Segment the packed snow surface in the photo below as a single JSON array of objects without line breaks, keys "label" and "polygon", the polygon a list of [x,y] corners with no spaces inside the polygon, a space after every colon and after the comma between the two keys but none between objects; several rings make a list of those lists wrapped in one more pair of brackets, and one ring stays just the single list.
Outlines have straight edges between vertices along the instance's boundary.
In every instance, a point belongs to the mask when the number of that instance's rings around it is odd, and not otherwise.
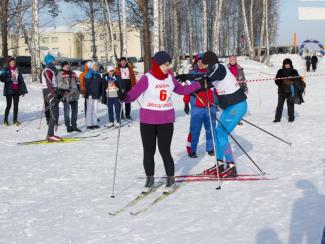
[{"label": "packed snow surface", "polygon": [[[17,127],[0,127],[0,243],[79,243],[125,244],[130,243],[197,243],[298,244],[302,243],[320,244],[325,223],[325,130],[324,126],[325,112],[325,65],[314,73],[322,76],[305,77],[307,85],[304,105],[295,106],[296,119],[294,123],[288,123],[286,105],[281,123],[272,123],[277,102],[277,88],[273,81],[249,82],[248,109],[245,119],[294,144],[290,147],[246,123],[236,128],[233,135],[248,153],[273,181],[223,182],[221,191],[216,190],[217,182],[185,183],[173,194],[138,216],[133,216],[128,213],[146,206],[162,192],[156,192],[118,216],[110,216],[107,212],[117,210],[138,195],[144,184],[142,161],[142,146],[139,130],[138,103],[133,103],[132,116],[134,120],[130,127],[122,127],[119,150],[115,198],[110,198],[111,192],[118,130],[107,131],[104,135],[108,136],[107,140],[85,141],[61,144],[21,146],[18,142],[42,139],[46,136],[46,124],[44,118],[39,130],[42,102],[41,85],[28,83],[29,94],[21,98],[19,118],[25,124],[33,121],[17,134]],[[205,153],[204,132],[203,128],[198,149],[198,159],[189,159],[186,154],[186,140],[189,127],[189,117],[184,113],[182,97],[175,94],[173,98],[177,116],[172,146],[172,152],[175,162],[177,175],[199,173],[214,164],[214,159]],[[296,56],[278,55],[271,58],[272,67],[242,58],[238,61],[244,68],[248,79],[273,78],[285,57],[292,57],[294,65],[301,74],[305,74],[302,60]],[[233,148],[239,173],[258,173],[257,169],[234,143]],[[83,131],[80,135],[85,136],[97,133],[85,129],[82,98],[79,103],[79,117],[78,124]],[[162,161],[158,149],[156,155],[156,176],[165,176]],[[66,133],[63,121],[63,108],[60,109],[60,126],[57,134],[61,136],[77,136]],[[99,104],[100,125],[107,123],[106,106]],[[5,97],[0,97],[1,122],[5,106]]]}]

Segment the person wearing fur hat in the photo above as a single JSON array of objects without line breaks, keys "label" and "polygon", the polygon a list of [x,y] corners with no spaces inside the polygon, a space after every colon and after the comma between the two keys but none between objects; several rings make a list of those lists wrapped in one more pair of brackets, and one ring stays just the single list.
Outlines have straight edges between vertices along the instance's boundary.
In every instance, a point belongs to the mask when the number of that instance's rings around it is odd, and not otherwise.
[{"label": "person wearing fur hat", "polygon": [[86,119],[87,129],[95,129],[99,128],[97,114],[97,103],[101,101],[100,100],[102,92],[102,80],[101,76],[99,72],[99,67],[97,63],[96,62],[92,62],[89,68],[89,71],[85,77],[85,97],[87,101],[87,106]]},{"label": "person wearing fur hat", "polygon": [[[128,63],[126,58],[125,57],[121,57],[118,61],[117,65],[115,69],[114,74],[120,77],[121,77],[123,84],[125,84],[126,91],[130,91],[131,89],[136,83],[137,82],[135,73],[133,68],[131,64]],[[121,118],[132,119],[130,115],[131,111],[131,104],[129,103],[125,103],[125,117],[123,113]]]},{"label": "person wearing fur hat", "polygon": [[[62,69],[59,72],[57,76],[58,87],[60,91],[60,94],[64,97],[63,101],[64,107],[64,119],[68,134],[74,131],[81,132],[81,130],[77,127],[78,107],[78,102],[80,94],[79,89],[79,82],[76,74],[71,69],[69,62],[64,61],[60,64]],[[71,111],[71,119],[70,116],[70,109]]]},{"label": "person wearing fur hat", "polygon": [[[102,101],[102,103],[107,105],[108,109],[108,116],[109,122],[106,127],[112,127],[114,126],[118,128],[121,124],[121,116],[120,112],[121,108],[121,103],[118,97],[119,88],[122,86],[122,82],[121,77],[118,76],[114,74],[114,67],[112,66],[107,66],[107,73],[104,74],[103,79]],[[115,110],[115,119],[114,118],[114,114],[113,110]],[[115,120],[116,119],[116,124],[115,122],[114,124]]]},{"label": "person wearing fur hat", "polygon": [[[283,64],[282,68],[278,70],[276,77],[282,79],[276,79],[275,82],[278,87],[278,102],[276,110],[275,118],[273,122],[276,123],[281,121],[282,114],[284,103],[287,99],[288,117],[288,121],[292,123],[295,119],[294,112],[294,101],[297,94],[298,90],[302,92],[300,97],[302,103],[303,102],[302,95],[305,85],[301,78],[297,77],[299,75],[297,70],[293,68],[292,60],[288,58],[283,60]],[[293,78],[285,78],[287,77],[295,77]]]},{"label": "person wearing fur hat", "polygon": [[[205,129],[206,135],[206,152],[211,156],[215,156],[212,139],[213,141],[210,122],[209,111],[207,107],[209,101],[212,105],[215,101],[215,89],[212,88],[207,91],[203,89],[196,91],[196,96],[193,94],[184,96],[183,100],[185,104],[184,109],[186,114],[191,114],[190,123],[190,129],[189,134],[187,140],[187,152],[189,157],[193,158],[197,158],[197,147],[199,139],[202,126],[203,124]],[[203,53],[198,53],[195,58],[193,63],[192,70],[189,72],[192,74],[205,74],[207,71],[207,65],[202,63],[202,59]],[[210,112],[212,124],[212,128],[215,128],[216,114],[216,106],[210,106]],[[192,83],[196,81],[191,81]]]},{"label": "person wearing fur hat", "polygon": [[146,175],[147,176],[145,185],[144,192],[150,191],[154,186],[155,163],[154,158],[157,141],[160,154],[162,156],[167,177],[165,192],[169,192],[175,188],[174,165],[174,161],[171,152],[171,144],[174,130],[175,112],[172,97],[173,92],[182,95],[189,94],[201,88],[202,84],[198,82],[185,86],[181,85],[175,78],[171,70],[171,63],[172,59],[168,53],[164,51],[159,51],[153,56],[151,70],[143,75],[134,87],[127,93],[126,97],[120,96],[121,100],[123,100],[127,103],[135,101],[141,96],[139,103],[141,104],[140,115],[140,131],[143,147],[143,162]]},{"label": "person wearing fur hat", "polygon": [[[202,57],[202,63],[208,65],[208,72],[203,77],[207,82],[211,82],[217,92],[218,105],[222,110],[215,133],[216,137],[216,149],[217,153],[216,156],[218,169],[214,166],[203,173],[208,174],[215,174],[217,170],[220,173],[221,177],[235,177],[237,173],[236,167],[233,156],[231,146],[228,139],[229,135],[235,128],[238,123],[245,114],[247,110],[247,98],[243,90],[239,87],[235,77],[225,65],[219,63],[217,55],[211,51],[206,51]],[[185,76],[180,79],[186,79],[190,77]]]},{"label": "person wearing fur hat", "polygon": [[15,57],[9,57],[8,62],[8,66],[1,70],[0,77],[0,81],[4,83],[4,89],[3,93],[6,98],[6,102],[7,102],[5,111],[4,120],[3,122],[5,126],[9,126],[8,116],[12,105],[12,100],[14,104],[13,122],[17,127],[21,124],[18,120],[19,97],[24,95],[28,93],[26,85],[23,78],[22,74],[17,67]]},{"label": "person wearing fur hat", "polygon": [[60,96],[58,90],[58,85],[56,77],[57,71],[54,63],[55,61],[55,57],[49,54],[44,57],[45,68],[42,70],[41,79],[42,86],[45,105],[45,112],[49,111],[48,112],[48,124],[47,141],[54,142],[61,141],[62,139],[61,137],[54,135],[54,131],[55,127],[58,123],[59,113],[59,108]]}]

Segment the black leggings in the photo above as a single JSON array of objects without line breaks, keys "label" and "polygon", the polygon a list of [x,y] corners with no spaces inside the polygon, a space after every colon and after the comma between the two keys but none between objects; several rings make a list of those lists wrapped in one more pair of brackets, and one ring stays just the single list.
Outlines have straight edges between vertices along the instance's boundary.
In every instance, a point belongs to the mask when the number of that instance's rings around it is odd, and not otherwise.
[{"label": "black leggings", "polygon": [[8,121],[8,118],[10,110],[12,105],[12,101],[14,101],[14,107],[13,120],[14,122],[17,121],[18,115],[18,110],[19,98],[19,94],[14,94],[16,95],[8,95],[6,96],[7,104],[5,111],[5,116],[4,120],[7,121]]},{"label": "black leggings", "polygon": [[143,161],[145,172],[147,176],[154,176],[154,170],[155,166],[154,157],[156,149],[156,142],[158,139],[158,148],[161,155],[163,159],[165,170],[167,176],[174,176],[174,162],[171,153],[170,149],[173,135],[174,127],[173,123],[163,124],[159,125],[145,124],[141,123],[140,128],[141,135],[143,146],[143,152],[144,154]]}]

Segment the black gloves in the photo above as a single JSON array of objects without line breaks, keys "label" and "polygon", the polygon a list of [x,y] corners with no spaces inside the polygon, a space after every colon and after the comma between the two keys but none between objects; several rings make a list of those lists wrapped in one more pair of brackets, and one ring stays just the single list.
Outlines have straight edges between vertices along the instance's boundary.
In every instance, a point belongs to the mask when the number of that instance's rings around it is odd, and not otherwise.
[{"label": "black gloves", "polygon": [[199,80],[199,81],[201,85],[201,89],[209,89],[213,87],[214,87],[210,80],[206,78],[203,78]]},{"label": "black gloves", "polygon": [[189,104],[190,103],[185,103],[184,110],[184,112],[188,115],[190,111]]},{"label": "black gloves", "polygon": [[117,82],[115,82],[115,83],[118,88],[117,93],[119,100],[124,101],[126,98],[127,94],[126,90],[123,85],[122,85]]},{"label": "black gloves", "polygon": [[183,82],[185,82],[187,80],[191,80],[192,75],[190,74],[180,74],[175,77],[175,78],[180,81]]}]

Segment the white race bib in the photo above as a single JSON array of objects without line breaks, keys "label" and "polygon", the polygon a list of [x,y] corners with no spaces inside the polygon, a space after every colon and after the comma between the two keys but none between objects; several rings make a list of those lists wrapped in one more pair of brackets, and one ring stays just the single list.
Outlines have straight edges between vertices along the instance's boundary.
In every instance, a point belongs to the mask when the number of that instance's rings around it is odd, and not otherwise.
[{"label": "white race bib", "polygon": [[165,80],[161,80],[157,79],[152,75],[150,73],[146,73],[148,74],[144,74],[148,77],[148,87],[146,91],[142,94],[141,102],[142,108],[149,109],[149,110],[164,111],[174,109],[171,96],[175,86],[171,75],[169,74],[167,78]]}]

